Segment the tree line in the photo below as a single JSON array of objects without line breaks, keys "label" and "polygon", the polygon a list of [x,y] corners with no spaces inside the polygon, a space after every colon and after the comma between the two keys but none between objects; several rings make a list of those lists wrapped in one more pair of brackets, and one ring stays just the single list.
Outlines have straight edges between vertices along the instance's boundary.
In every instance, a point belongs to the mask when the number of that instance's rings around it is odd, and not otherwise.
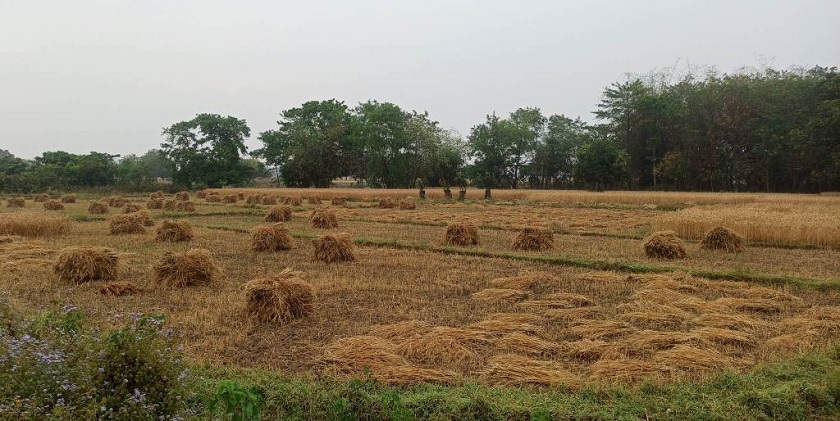
[{"label": "tree line", "polygon": [[346,178],[370,187],[476,186],[490,188],[562,188],[801,192],[840,191],[840,80],[836,68],[816,67],[809,69],[746,71],[720,75],[710,72],[701,77],[691,74],[675,79],[673,75],[652,73],[607,86],[595,111],[595,125],[562,115],[545,116],[538,108],[519,108],[506,116],[488,115],[485,121],[472,127],[467,137],[441,127],[427,112],[407,111],[395,104],[370,100],[352,107],[338,100],[311,101],[281,112],[276,128],[257,134],[262,147],[249,151],[244,142],[252,134],[244,119],[205,113],[164,128],[162,146],[141,156],[119,156],[96,152],[81,156],[59,151],[45,153],[31,161],[0,152],[0,190],[29,191],[105,186],[139,190],[157,187],[158,180],[168,179],[177,187],[192,188],[248,185],[256,178],[270,175],[288,187],[328,187],[335,179]]}]

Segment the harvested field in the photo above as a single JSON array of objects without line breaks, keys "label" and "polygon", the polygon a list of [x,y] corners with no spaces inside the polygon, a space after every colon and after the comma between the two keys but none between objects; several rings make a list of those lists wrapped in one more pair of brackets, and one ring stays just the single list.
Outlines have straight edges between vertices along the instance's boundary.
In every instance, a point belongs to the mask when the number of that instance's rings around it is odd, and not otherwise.
[{"label": "harvested field", "polygon": [[[121,218],[145,212],[159,226],[130,235],[110,235],[110,217],[88,214],[88,199],[66,204],[62,216],[39,207],[0,209],[0,234],[20,236],[0,241],[0,290],[7,291],[23,308],[38,309],[58,297],[86,312],[97,323],[108,325],[111,315],[159,311],[179,333],[191,361],[275,371],[291,376],[372,377],[388,384],[471,383],[517,387],[559,386],[573,388],[606,382],[636,383],[648,380],[661,383],[704,380],[723,370],[748,371],[760,365],[830,348],[840,337],[839,252],[829,247],[811,248],[812,239],[786,248],[760,245],[745,231],[741,253],[726,253],[704,248],[701,236],[684,236],[685,259],[674,260],[647,259],[639,246],[659,216],[681,213],[662,209],[678,196],[653,194],[649,204],[630,193],[612,205],[594,201],[597,195],[577,195],[581,202],[549,201],[548,193],[493,191],[496,202],[436,202],[436,190],[416,209],[380,209],[378,198],[390,197],[395,206],[412,192],[390,195],[342,190],[218,190],[220,199],[236,194],[236,203],[194,202],[193,213],[179,211],[175,200],[168,209],[158,195],[125,195],[126,203],[160,203]],[[100,281],[94,275],[57,282],[54,265],[62,249],[79,245],[119,250],[119,271]],[[317,203],[344,205],[329,208],[347,235],[318,236],[330,231],[311,227],[310,215],[321,208]],[[458,245],[443,244],[448,223],[470,220],[481,238]],[[550,234],[554,247],[512,247],[511,239],[528,226]],[[282,222],[280,242],[251,234],[268,220]],[[762,195],[726,197],[713,206],[738,206],[748,199],[767,207]],[[172,242],[176,226],[190,226],[190,243]],[[253,253],[255,245],[283,253]],[[262,205],[280,197],[290,205]],[[520,203],[529,195],[540,198],[536,202]],[[698,201],[718,199],[700,194]],[[354,263],[323,264],[348,260]]]}]

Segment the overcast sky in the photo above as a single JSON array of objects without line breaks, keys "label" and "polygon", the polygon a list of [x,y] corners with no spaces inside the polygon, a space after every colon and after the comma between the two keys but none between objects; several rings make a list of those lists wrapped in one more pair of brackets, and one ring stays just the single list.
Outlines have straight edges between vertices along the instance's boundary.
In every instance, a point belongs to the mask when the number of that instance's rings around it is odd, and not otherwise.
[{"label": "overcast sky", "polygon": [[337,98],[352,106],[369,99],[393,102],[407,110],[425,110],[444,127],[456,129],[464,136],[490,112],[505,115],[519,107],[540,107],[545,115],[558,113],[589,120],[604,87],[630,73],[646,73],[656,69],[706,65],[728,72],[746,66],[840,66],[840,0],[816,1],[558,1],[361,0],[349,1],[213,1],[209,0],[53,1],[0,0],[0,148],[29,159],[45,151],[141,153],[160,144],[162,128],[206,111],[246,119],[253,133],[248,147],[258,147],[257,133],[274,128],[279,112],[310,100]]}]

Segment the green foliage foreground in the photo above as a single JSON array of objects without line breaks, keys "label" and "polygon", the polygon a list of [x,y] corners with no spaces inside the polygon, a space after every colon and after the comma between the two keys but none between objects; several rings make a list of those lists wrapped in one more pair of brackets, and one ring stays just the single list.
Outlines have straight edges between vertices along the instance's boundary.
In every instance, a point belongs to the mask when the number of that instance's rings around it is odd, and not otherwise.
[{"label": "green foliage foreground", "polygon": [[188,370],[161,317],[124,316],[121,328],[107,332],[88,327],[82,314],[69,306],[26,319],[11,311],[5,301],[0,301],[0,419],[39,420],[109,419],[120,420],[182,419],[399,420],[430,419],[440,420],[663,419],[836,419],[840,414],[840,343],[832,350],[816,352],[784,362],[767,365],[745,374],[724,372],[702,383],[688,382],[664,385],[647,383],[631,386],[592,385],[572,392],[564,387],[544,388],[491,387],[468,383],[454,386],[428,385],[397,387],[383,385],[371,379],[345,380],[290,378],[276,372],[248,369],[195,366]]}]

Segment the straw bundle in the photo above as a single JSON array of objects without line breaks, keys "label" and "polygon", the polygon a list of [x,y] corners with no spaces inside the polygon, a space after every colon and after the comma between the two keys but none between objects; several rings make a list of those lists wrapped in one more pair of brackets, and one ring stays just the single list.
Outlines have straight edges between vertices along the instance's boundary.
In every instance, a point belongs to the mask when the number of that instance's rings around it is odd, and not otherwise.
[{"label": "straw bundle", "polygon": [[186,252],[182,253],[165,252],[162,259],[153,267],[155,283],[171,286],[180,287],[207,284],[211,282],[220,272],[209,250],[203,249],[191,249]]},{"label": "straw bundle", "polygon": [[336,235],[324,235],[312,240],[313,242],[315,259],[329,263],[334,262],[351,261],[355,260],[353,244],[348,234],[343,233]]},{"label": "straw bundle", "polygon": [[741,252],[743,249],[743,239],[740,235],[725,227],[719,226],[711,229],[705,233],[701,241],[701,248],[711,250],[721,250],[730,253]]},{"label": "straw bundle", "polygon": [[313,211],[309,219],[311,224],[313,228],[325,229],[334,228],[338,226],[337,218],[335,213],[332,210],[324,208],[313,210]]},{"label": "straw bundle", "polygon": [[270,222],[283,222],[291,220],[292,215],[292,211],[291,207],[284,205],[275,206],[270,209],[265,216],[265,221]]},{"label": "straw bundle", "polygon": [[21,208],[25,207],[25,199],[22,197],[16,197],[7,199],[6,204],[8,208]]},{"label": "straw bundle", "polygon": [[158,227],[156,231],[156,241],[167,242],[176,242],[191,241],[193,237],[192,227],[188,221],[184,220],[180,220],[176,221],[172,220],[164,220]]},{"label": "straw bundle", "polygon": [[245,285],[247,305],[247,312],[250,317],[262,323],[279,322],[285,322],[311,314],[314,310],[313,306],[314,296],[312,285],[303,280],[303,273],[286,268],[277,275],[254,279]]},{"label": "straw bundle", "polygon": [[143,220],[135,214],[118,214],[110,218],[110,233],[114,235],[123,234],[133,234],[144,233],[145,231]]},{"label": "straw bundle", "polygon": [[105,202],[98,201],[94,201],[89,204],[88,211],[91,214],[109,214],[109,205]]},{"label": "straw bundle", "polygon": [[479,243],[478,228],[472,223],[467,222],[465,223],[457,223],[448,225],[446,230],[444,243],[448,245],[459,246],[463,246],[478,245]]},{"label": "straw bundle", "polygon": [[578,377],[556,362],[535,360],[523,356],[508,354],[494,356],[489,360],[486,368],[483,372],[483,378],[489,383],[505,385],[547,385],[551,386],[560,384],[573,388],[579,381]]},{"label": "straw bundle", "polygon": [[102,295],[119,297],[119,296],[132,295],[143,291],[143,289],[135,286],[134,284],[128,281],[114,281],[112,282],[107,282],[100,287],[100,292]]},{"label": "straw bundle", "polygon": [[44,209],[53,211],[64,210],[64,206],[62,202],[55,200],[48,200],[44,202],[43,201],[43,205]]},{"label": "straw bundle", "polygon": [[547,229],[537,228],[525,228],[518,232],[512,243],[512,250],[537,251],[541,251],[553,249],[554,243],[553,232]]},{"label": "straw bundle", "polygon": [[69,194],[61,197],[61,202],[67,204],[72,203],[76,203],[78,197],[74,194]]},{"label": "straw bundle", "polygon": [[644,251],[647,257],[663,259],[680,259],[686,257],[686,252],[682,241],[677,237],[675,232],[669,230],[656,232],[644,240]]},{"label": "straw bundle", "polygon": [[108,280],[113,279],[117,276],[118,268],[118,255],[114,250],[100,247],[68,247],[61,250],[53,267],[54,273],[58,275],[60,280],[65,281],[69,281],[79,284],[90,281],[99,280]]},{"label": "straw bundle", "polygon": [[281,221],[275,224],[258,226],[251,230],[251,248],[255,251],[278,251],[291,249],[293,241],[288,229]]}]

